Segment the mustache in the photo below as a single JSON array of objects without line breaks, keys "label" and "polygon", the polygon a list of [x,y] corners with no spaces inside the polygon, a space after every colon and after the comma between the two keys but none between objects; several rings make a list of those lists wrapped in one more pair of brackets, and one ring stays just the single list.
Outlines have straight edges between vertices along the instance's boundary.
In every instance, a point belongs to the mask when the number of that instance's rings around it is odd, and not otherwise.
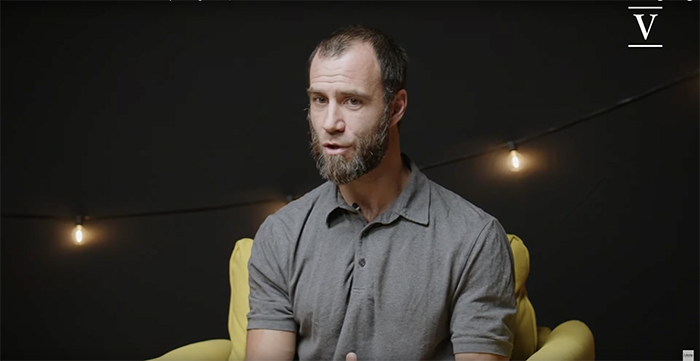
[{"label": "mustache", "polygon": [[347,184],[362,176],[378,166],[386,153],[389,145],[389,135],[390,109],[386,107],[376,126],[356,135],[352,142],[345,142],[354,150],[354,154],[349,160],[341,155],[330,155],[326,154],[318,133],[314,127],[309,112],[307,112],[307,121],[309,125],[310,143],[309,142],[311,154],[316,162],[316,166],[322,178],[329,180],[337,184]]}]

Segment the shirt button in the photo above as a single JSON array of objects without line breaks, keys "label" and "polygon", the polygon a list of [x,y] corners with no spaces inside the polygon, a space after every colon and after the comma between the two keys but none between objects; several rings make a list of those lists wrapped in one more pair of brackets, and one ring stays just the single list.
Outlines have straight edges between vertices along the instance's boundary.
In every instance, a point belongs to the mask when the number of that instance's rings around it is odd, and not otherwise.
[{"label": "shirt button", "polygon": [[363,258],[359,260],[359,264],[362,268],[363,267],[366,265],[366,262],[364,258]]}]

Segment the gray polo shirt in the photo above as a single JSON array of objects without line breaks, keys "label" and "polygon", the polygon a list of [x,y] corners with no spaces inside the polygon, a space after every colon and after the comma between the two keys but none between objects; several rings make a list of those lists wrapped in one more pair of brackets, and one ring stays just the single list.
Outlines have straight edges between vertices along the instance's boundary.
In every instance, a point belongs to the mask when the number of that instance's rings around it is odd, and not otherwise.
[{"label": "gray polo shirt", "polygon": [[247,329],[270,329],[296,332],[298,360],[345,360],[347,352],[355,352],[360,360],[454,360],[454,353],[467,352],[491,353],[510,356],[512,349],[513,325],[516,308],[513,260],[510,246],[503,228],[496,219],[454,193],[429,180],[405,155],[403,163],[411,169],[410,180],[390,208],[370,222],[345,202],[335,184],[327,182],[267,218],[256,234],[249,263],[250,307]]}]

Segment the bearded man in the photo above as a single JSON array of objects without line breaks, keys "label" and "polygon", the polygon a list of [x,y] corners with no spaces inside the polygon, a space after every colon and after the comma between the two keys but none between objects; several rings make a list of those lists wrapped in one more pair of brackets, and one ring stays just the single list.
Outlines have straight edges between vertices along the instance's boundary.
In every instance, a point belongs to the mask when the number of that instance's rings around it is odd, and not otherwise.
[{"label": "bearded man", "polygon": [[256,233],[249,265],[250,287],[246,360],[507,360],[511,355],[515,309],[513,258],[506,234],[496,219],[462,198],[428,179],[400,149],[399,124],[407,108],[406,76],[407,57],[403,49],[381,31],[363,26],[352,26],[338,30],[318,45],[307,62],[311,152],[325,183],[268,217]]}]

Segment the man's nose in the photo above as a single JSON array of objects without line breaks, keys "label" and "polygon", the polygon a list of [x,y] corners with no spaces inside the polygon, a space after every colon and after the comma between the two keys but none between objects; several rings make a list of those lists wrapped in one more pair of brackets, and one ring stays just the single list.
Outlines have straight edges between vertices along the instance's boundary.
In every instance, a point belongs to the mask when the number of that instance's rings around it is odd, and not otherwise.
[{"label": "man's nose", "polygon": [[327,110],[323,124],[323,128],[327,133],[332,134],[338,133],[344,131],[345,124],[340,107],[337,103],[333,102],[329,102]]}]

